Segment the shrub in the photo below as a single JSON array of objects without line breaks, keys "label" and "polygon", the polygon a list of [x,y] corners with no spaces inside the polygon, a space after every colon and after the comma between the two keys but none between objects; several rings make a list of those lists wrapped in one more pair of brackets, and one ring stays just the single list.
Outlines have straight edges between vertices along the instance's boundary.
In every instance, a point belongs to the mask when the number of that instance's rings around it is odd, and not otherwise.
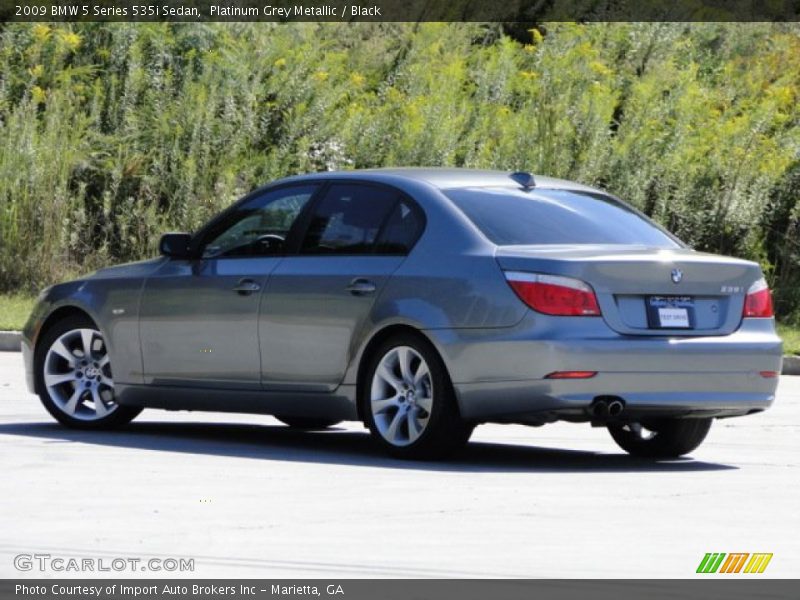
[{"label": "shrub", "polygon": [[777,306],[783,315],[800,314],[798,228],[800,216],[800,130],[798,120],[800,29],[796,24],[541,24],[523,43],[504,35],[501,25],[473,24],[39,24],[4,24],[0,36],[0,290],[33,289],[105,263],[151,256],[162,230],[190,230],[255,186],[295,172],[397,165],[440,165],[529,170],[601,186],[638,206],[698,249],[736,255],[760,261],[776,289]]}]

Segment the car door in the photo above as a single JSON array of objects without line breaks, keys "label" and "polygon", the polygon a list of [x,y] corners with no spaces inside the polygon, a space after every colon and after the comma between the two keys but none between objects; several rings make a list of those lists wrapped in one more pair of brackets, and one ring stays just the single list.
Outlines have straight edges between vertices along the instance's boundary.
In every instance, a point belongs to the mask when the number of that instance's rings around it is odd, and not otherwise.
[{"label": "car door", "polygon": [[145,282],[140,312],[140,335],[146,384],[260,389],[261,365],[257,321],[261,296],[269,276],[281,260],[293,225],[319,185],[300,185],[269,190],[246,199],[214,221],[199,234],[192,244],[195,259],[170,259]]},{"label": "car door", "polygon": [[273,272],[268,282],[259,317],[263,386],[269,390],[328,391],[336,388],[342,380],[353,350],[354,338],[365,323],[375,301],[389,277],[399,266],[421,230],[424,217],[419,208],[397,190],[387,186],[347,182],[333,182],[320,196],[305,216],[304,235],[295,254],[285,257]]}]

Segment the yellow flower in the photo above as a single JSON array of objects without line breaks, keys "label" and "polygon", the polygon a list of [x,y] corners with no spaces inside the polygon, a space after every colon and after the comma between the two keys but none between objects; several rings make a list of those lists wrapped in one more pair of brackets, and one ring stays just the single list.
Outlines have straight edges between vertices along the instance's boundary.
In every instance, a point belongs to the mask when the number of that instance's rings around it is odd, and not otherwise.
[{"label": "yellow flower", "polygon": [[532,35],[533,42],[534,46],[540,44],[543,40],[544,39],[542,33],[537,29],[534,28],[529,30]]},{"label": "yellow flower", "polygon": [[592,61],[589,65],[592,71],[600,75],[606,76],[612,73],[611,69],[609,69],[606,65],[599,61]]},{"label": "yellow flower", "polygon": [[280,58],[275,61],[273,66],[277,68],[282,68],[286,66],[287,62],[285,58]]},{"label": "yellow flower", "polygon": [[49,37],[51,32],[51,28],[44,24],[36,24],[32,29],[33,35],[36,40],[41,42],[47,40]]},{"label": "yellow flower", "polygon": [[61,32],[61,39],[69,49],[74,51],[80,46],[81,42],[81,38],[77,33],[71,32]]},{"label": "yellow flower", "polygon": [[524,79],[527,79],[531,80],[535,79],[539,77],[539,74],[533,71],[521,71],[520,74]]},{"label": "yellow flower", "polygon": [[321,70],[316,72],[313,75],[314,79],[319,82],[323,82],[327,80],[329,76],[329,73]]},{"label": "yellow flower", "polygon": [[789,86],[773,86],[767,89],[767,95],[775,99],[776,102],[779,107],[787,107],[794,104],[794,94],[792,88]]},{"label": "yellow flower", "polygon": [[33,67],[29,69],[29,73],[35,78],[37,78],[41,77],[44,72],[44,70],[43,65],[39,64],[38,64]]},{"label": "yellow flower", "polygon": [[350,81],[354,86],[359,87],[365,83],[366,79],[364,76],[358,73],[353,73],[350,77]]},{"label": "yellow flower", "polygon": [[405,101],[405,95],[401,91],[394,87],[389,87],[386,93],[387,101],[397,104]]},{"label": "yellow flower", "polygon": [[36,104],[43,104],[46,100],[47,95],[45,90],[37,85],[32,88],[31,92],[31,96],[33,100]]}]

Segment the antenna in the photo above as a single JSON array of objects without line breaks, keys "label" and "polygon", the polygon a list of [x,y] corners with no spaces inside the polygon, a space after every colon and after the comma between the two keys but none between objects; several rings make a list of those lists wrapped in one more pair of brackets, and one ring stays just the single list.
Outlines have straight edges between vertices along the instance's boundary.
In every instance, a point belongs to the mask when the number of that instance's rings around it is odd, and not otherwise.
[{"label": "antenna", "polygon": [[525,172],[515,172],[510,175],[511,179],[517,183],[526,190],[533,189],[536,185],[534,177],[531,173]]}]

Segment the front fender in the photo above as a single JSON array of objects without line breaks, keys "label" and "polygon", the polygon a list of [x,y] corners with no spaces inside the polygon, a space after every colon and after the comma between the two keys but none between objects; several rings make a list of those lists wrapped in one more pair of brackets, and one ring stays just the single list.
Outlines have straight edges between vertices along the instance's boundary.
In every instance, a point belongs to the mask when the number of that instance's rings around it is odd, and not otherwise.
[{"label": "front fender", "polygon": [[105,279],[80,280],[57,285],[44,291],[38,300],[23,330],[23,343],[28,346],[32,354],[36,352],[42,333],[61,316],[77,311],[84,313],[92,319],[103,336],[110,356],[115,381],[122,383],[143,383],[141,350],[139,341],[138,316],[143,279]]}]

